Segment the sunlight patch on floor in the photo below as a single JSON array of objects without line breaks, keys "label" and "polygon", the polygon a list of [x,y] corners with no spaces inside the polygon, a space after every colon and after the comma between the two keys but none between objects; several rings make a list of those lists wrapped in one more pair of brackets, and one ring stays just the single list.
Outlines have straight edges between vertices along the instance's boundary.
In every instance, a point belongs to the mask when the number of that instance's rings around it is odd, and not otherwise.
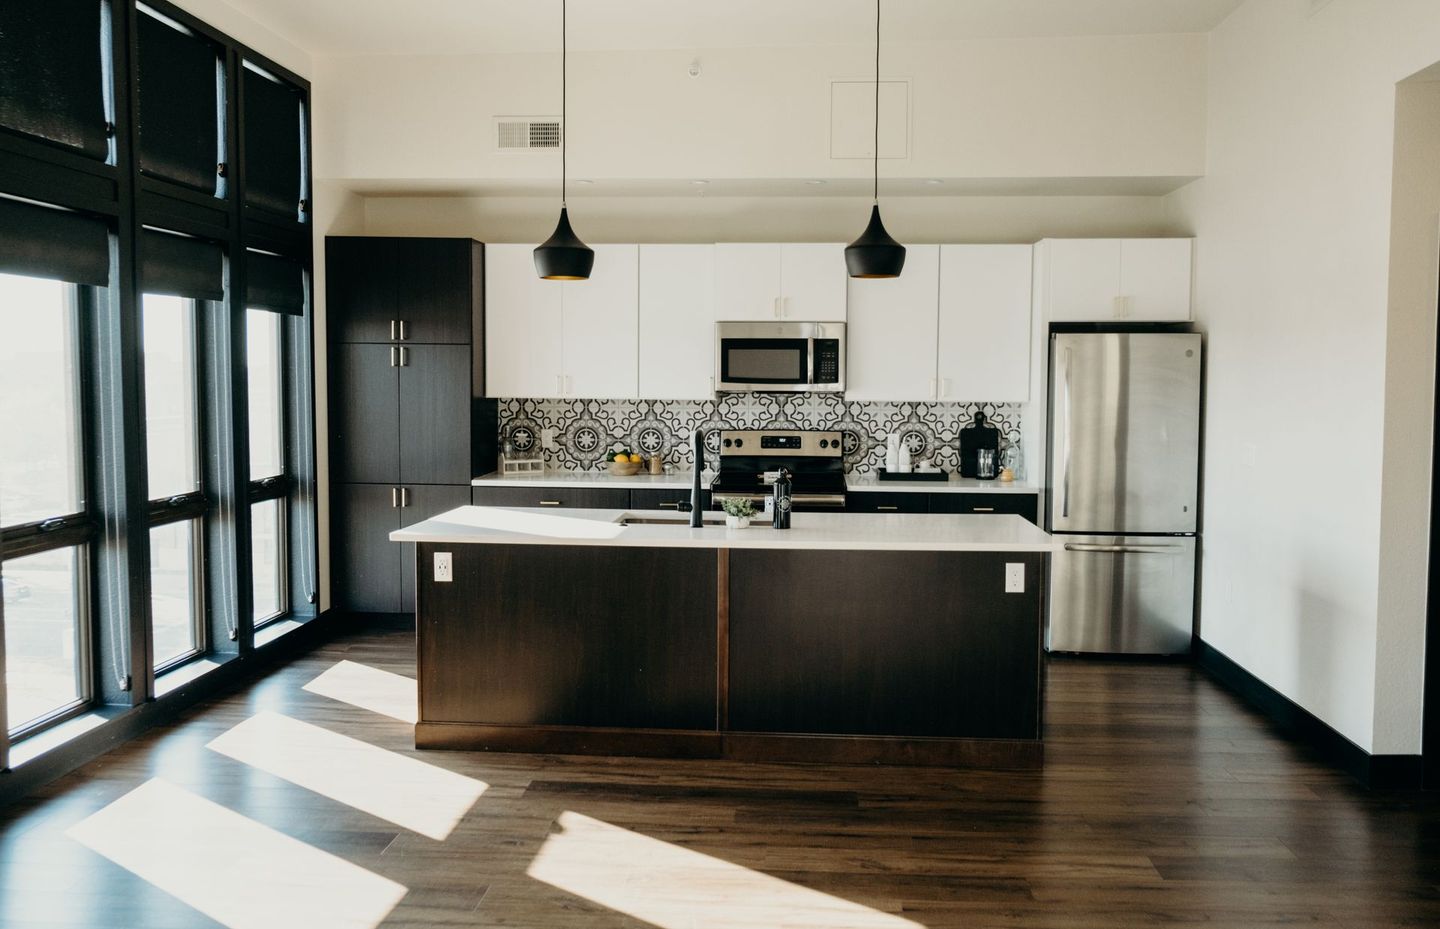
[{"label": "sunlight patch on floor", "polygon": [[488,787],[487,783],[276,713],[262,711],[208,743],[208,748],[319,794],[438,841],[443,841]]},{"label": "sunlight patch on floor", "polygon": [[527,870],[529,877],[664,929],[804,929],[924,929],[915,922],[779,879],[730,862],[639,834],[569,810],[557,819],[559,830],[549,835]]},{"label": "sunlight patch on floor", "polygon": [[418,721],[417,698],[417,683],[414,679],[348,660],[342,660],[302,687],[306,691],[412,724]]},{"label": "sunlight patch on floor", "polygon": [[407,893],[406,887],[343,859],[299,841],[157,777],[145,783],[68,829],[68,836],[230,929],[375,929]]}]

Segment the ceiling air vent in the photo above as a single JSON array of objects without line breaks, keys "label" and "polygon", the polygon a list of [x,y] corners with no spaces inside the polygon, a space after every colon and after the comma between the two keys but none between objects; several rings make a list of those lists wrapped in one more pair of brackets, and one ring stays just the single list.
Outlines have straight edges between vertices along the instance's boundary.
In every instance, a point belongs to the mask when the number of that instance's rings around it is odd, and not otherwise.
[{"label": "ceiling air vent", "polygon": [[496,117],[494,121],[496,130],[496,148],[501,151],[548,150],[559,150],[561,143],[561,121],[559,117]]}]

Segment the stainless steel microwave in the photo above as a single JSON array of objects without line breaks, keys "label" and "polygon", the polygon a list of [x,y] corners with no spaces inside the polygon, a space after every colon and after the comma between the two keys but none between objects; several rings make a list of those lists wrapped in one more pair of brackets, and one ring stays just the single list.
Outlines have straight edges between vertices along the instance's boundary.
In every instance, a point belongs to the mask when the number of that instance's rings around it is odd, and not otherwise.
[{"label": "stainless steel microwave", "polygon": [[718,392],[843,392],[845,387],[845,324],[836,322],[718,322],[716,326],[716,388]]}]

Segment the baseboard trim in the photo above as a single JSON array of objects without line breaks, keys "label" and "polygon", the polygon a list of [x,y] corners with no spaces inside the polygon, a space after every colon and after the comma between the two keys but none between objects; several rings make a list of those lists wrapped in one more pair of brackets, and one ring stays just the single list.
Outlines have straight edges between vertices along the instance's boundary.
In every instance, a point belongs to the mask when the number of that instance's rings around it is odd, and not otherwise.
[{"label": "baseboard trim", "polygon": [[1422,782],[1422,757],[1418,755],[1374,755],[1361,748],[1326,723],[1273,688],[1221,652],[1202,640],[1197,640],[1195,654],[1198,665],[1210,676],[1267,717],[1284,734],[1307,745],[1323,760],[1347,772],[1364,786],[1374,789],[1420,789]]},{"label": "baseboard trim", "polygon": [[0,809],[23,799],[40,788],[60,778],[152,728],[171,722],[200,702],[222,696],[256,679],[265,671],[307,653],[345,626],[343,620],[347,614],[329,610],[313,618],[284,637],[254,650],[245,656],[232,658],[212,671],[144,704],[127,708],[105,707],[101,709],[109,718],[94,728],[17,767],[0,772]]}]

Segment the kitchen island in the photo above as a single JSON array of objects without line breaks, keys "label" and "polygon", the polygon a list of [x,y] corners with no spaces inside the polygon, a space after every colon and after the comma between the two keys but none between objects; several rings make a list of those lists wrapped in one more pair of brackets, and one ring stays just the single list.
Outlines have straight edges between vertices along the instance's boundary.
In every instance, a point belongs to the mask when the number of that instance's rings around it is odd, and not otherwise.
[{"label": "kitchen island", "polygon": [[[1015,515],[794,514],[792,530],[727,529],[710,513],[705,528],[691,529],[683,515],[607,510],[550,510],[464,506],[392,533],[391,540],[416,543],[419,716],[417,747],[806,761],[1034,767],[1041,763],[1041,655],[1045,581],[1053,542],[1047,534]],[[436,580],[436,565],[449,559],[451,580]]]}]

